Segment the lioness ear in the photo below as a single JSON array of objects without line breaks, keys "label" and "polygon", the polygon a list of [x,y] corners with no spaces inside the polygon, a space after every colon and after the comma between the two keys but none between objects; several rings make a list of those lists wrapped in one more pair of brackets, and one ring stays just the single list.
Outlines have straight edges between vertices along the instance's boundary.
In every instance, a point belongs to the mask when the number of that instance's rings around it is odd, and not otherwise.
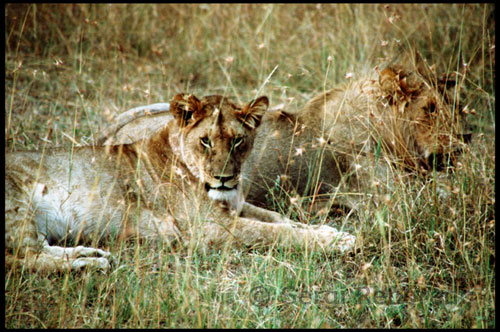
[{"label": "lioness ear", "polygon": [[170,103],[170,108],[173,115],[177,121],[180,128],[184,127],[196,120],[203,117],[203,110],[202,103],[194,95],[182,93],[175,95]]},{"label": "lioness ear", "polygon": [[411,96],[417,94],[421,87],[421,83],[416,80],[414,75],[409,71],[405,69],[402,66],[398,65],[397,66],[384,69],[380,74],[379,79],[379,83],[382,90],[384,92],[389,96],[393,98],[397,96],[402,97],[407,96]]},{"label": "lioness ear", "polygon": [[252,101],[244,107],[242,111],[236,113],[237,117],[243,122],[243,124],[252,129],[257,128],[260,124],[265,111],[268,109],[269,103],[267,96],[262,96]]},{"label": "lioness ear", "polygon": [[382,90],[386,92],[387,93],[392,94],[397,91],[395,90],[397,89],[396,85],[398,81],[397,76],[393,69],[389,68],[385,68],[380,74],[379,77],[379,85],[381,86]]}]

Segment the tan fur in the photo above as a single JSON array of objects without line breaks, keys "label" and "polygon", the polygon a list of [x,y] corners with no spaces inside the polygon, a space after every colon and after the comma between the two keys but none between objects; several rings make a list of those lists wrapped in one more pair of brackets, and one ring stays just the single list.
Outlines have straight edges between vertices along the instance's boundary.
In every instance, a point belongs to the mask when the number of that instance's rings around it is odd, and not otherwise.
[{"label": "tan fur", "polygon": [[14,260],[23,258],[26,266],[41,270],[56,270],[94,266],[105,270],[109,268],[110,253],[90,247],[63,248],[49,244],[57,242],[87,243],[94,246],[112,237],[132,236],[142,238],[159,238],[165,241],[194,240],[203,247],[229,245],[250,246],[261,245],[270,246],[275,245],[307,246],[316,250],[347,250],[353,247],[354,237],[327,226],[313,227],[295,224],[276,213],[246,203],[242,197],[240,181],[241,166],[252,147],[256,131],[268,106],[267,97],[262,97],[244,106],[239,106],[220,96],[210,96],[199,99],[191,95],[180,94],[174,97],[170,106],[173,118],[151,137],[130,144],[101,147],[81,147],[70,150],[52,149],[41,152],[22,152],[8,153],[6,157],[6,235],[6,249]]},{"label": "tan fur", "polygon": [[363,197],[371,198],[377,183],[390,187],[395,168],[412,173],[426,173],[450,158],[465,145],[461,137],[462,129],[459,114],[459,98],[453,98],[454,89],[447,89],[456,83],[450,79],[438,78],[424,62],[414,68],[394,65],[315,96],[300,112],[271,112],[266,115],[258,132],[252,153],[243,168],[242,173],[246,179],[245,190],[247,201],[264,206],[270,189],[278,187],[295,192],[302,196],[318,197],[324,194],[334,193],[333,204],[355,208]]}]

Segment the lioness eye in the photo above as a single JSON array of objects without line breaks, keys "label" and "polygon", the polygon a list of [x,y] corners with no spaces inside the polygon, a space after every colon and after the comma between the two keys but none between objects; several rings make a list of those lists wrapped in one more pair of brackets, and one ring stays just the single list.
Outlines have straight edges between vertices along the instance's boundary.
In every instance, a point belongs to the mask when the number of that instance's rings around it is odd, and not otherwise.
[{"label": "lioness eye", "polygon": [[211,148],[211,142],[209,138],[207,137],[203,137],[199,140],[201,140],[201,144],[207,148]]},{"label": "lioness eye", "polygon": [[436,110],[436,104],[433,102],[432,102],[428,105],[427,110],[430,114],[433,114]]}]

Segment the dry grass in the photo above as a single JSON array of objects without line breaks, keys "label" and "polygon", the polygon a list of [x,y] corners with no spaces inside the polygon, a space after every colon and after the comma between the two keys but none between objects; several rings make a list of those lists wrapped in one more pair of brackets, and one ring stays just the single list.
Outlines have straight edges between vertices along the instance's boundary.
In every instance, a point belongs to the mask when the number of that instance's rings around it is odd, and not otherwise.
[{"label": "dry grass", "polygon": [[[337,257],[280,251],[244,252],[233,250],[196,254],[184,247],[174,252],[158,243],[110,244],[119,261],[118,268],[106,276],[89,271],[82,274],[40,275],[17,269],[5,271],[5,325],[10,328],[51,327],[228,327],[495,327],[495,154],[494,150],[495,124],[495,31],[494,4],[438,5],[286,5],[276,4],[254,5],[44,5],[5,4],[5,151],[90,143],[117,113],[141,105],[165,101],[182,90],[201,95],[225,92],[245,101],[255,96],[261,86],[273,105],[284,103],[299,109],[312,95],[345,80],[347,72],[357,76],[415,47],[441,70],[463,72],[464,96],[470,114],[467,119],[475,138],[454,173],[439,179],[449,190],[448,199],[439,198],[434,185],[439,177],[414,183],[402,182],[395,190],[388,205],[351,222],[363,245],[355,256]],[[265,86],[263,81],[278,67]]]}]

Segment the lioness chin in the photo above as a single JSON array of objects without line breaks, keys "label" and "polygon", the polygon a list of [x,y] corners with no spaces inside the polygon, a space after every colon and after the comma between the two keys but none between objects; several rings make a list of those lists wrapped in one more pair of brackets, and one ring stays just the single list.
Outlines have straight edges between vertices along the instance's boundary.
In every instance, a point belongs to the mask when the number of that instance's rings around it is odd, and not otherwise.
[{"label": "lioness chin", "polygon": [[5,191],[6,249],[9,253],[8,261],[22,259],[28,267],[40,270],[76,269],[87,266],[94,266],[105,270],[109,269],[111,254],[103,250],[87,247],[62,248],[53,244],[70,240],[74,243],[97,243],[111,237],[135,236],[170,241],[186,241],[194,239],[203,246],[233,245],[238,246],[272,245],[285,246],[306,246],[315,250],[350,250],[354,244],[354,237],[327,226],[316,227],[296,224],[274,212],[262,209],[245,202],[242,195],[240,169],[252,147],[256,131],[268,106],[268,98],[261,97],[244,106],[237,105],[222,96],[210,96],[199,99],[192,95],[180,94],[174,97],[170,105],[173,117],[165,122],[163,127],[151,137],[129,144],[102,147],[98,146],[76,147],[72,150],[60,149],[49,149],[43,152],[13,152],[6,155]]}]

